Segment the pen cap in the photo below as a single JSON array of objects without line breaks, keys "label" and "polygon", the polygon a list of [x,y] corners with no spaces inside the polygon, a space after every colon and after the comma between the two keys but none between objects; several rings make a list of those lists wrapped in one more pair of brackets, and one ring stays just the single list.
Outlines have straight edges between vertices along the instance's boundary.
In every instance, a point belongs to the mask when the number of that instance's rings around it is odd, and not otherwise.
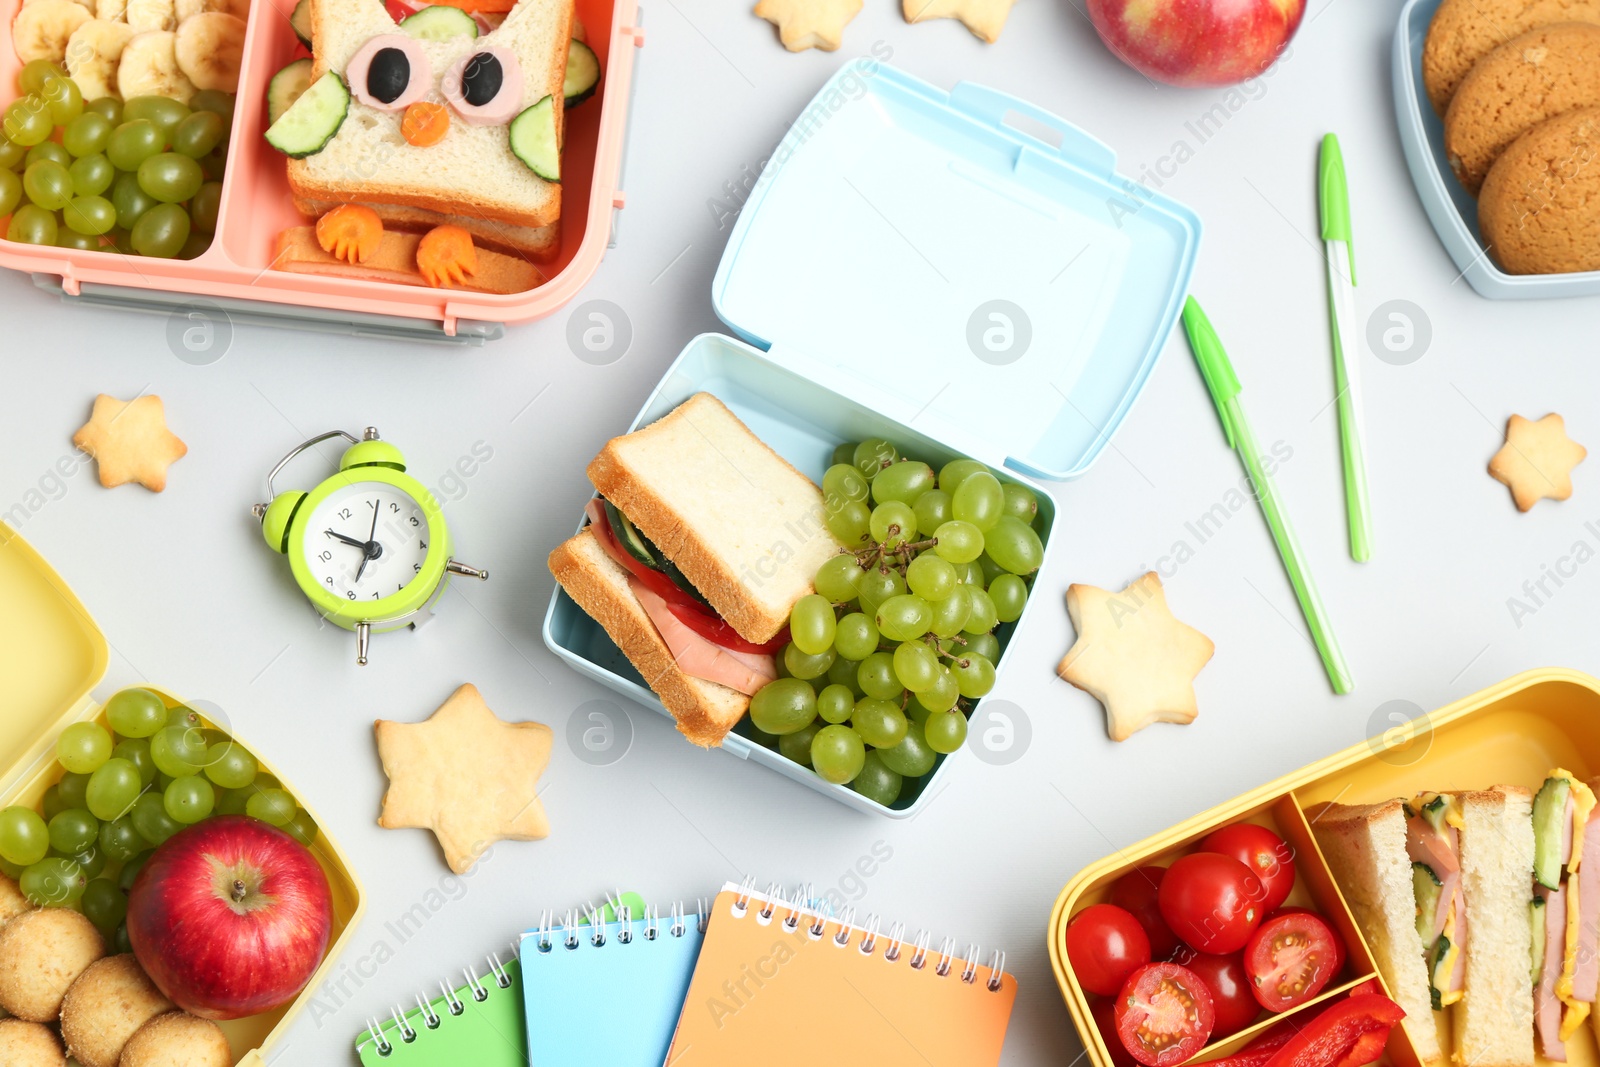
[{"label": "pen cap", "polygon": [[1224,403],[1238,394],[1241,387],[1227,354],[1202,308],[1191,295],[1186,300],[1182,314],[1182,321],[1189,342],[1218,412],[1230,447],[1235,446],[1235,434]]},{"label": "pen cap", "polygon": [[1339,240],[1345,242],[1349,257],[1351,281],[1355,283],[1355,266],[1353,254],[1353,239],[1346,173],[1340,144],[1335,134],[1327,133],[1322,142],[1319,161],[1319,204],[1321,220],[1321,236],[1324,241]]}]

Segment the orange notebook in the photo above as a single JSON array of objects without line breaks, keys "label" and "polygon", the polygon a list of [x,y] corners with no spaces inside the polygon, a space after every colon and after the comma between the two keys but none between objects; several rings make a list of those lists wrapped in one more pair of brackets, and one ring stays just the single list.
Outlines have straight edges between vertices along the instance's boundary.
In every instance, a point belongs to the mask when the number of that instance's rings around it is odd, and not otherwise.
[{"label": "orange notebook", "polygon": [[876,915],[857,925],[850,909],[835,919],[805,906],[803,891],[787,900],[778,892],[758,893],[745,885],[727,884],[714,902],[705,938],[667,1060],[667,1067],[791,1067],[846,1063],[932,1067],[984,1067],[997,1064],[1016,994],[1015,978],[1004,972],[1004,955],[996,950],[982,966],[975,944],[960,952],[951,938],[934,945],[926,932],[906,940],[902,923],[883,929]]}]

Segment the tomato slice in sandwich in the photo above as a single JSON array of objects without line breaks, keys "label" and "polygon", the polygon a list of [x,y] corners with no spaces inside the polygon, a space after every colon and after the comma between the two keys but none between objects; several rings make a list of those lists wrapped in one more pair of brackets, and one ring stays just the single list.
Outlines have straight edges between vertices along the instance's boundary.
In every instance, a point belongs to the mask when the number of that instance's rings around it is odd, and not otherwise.
[{"label": "tomato slice in sandwich", "polygon": [[1280,913],[1263,924],[1253,935],[1245,950],[1244,962],[1256,1000],[1269,1011],[1282,1012],[1316,997],[1337,973],[1344,957],[1344,948],[1337,934],[1317,915],[1308,911],[1289,911]]},{"label": "tomato slice in sandwich", "polygon": [[1174,1067],[1190,1058],[1207,1044],[1214,1026],[1214,1006],[1210,992],[1203,980],[1187,968],[1171,963],[1152,963],[1133,971],[1118,996],[1114,1011],[1116,1029],[1126,1050],[1139,1063],[1151,1067]]}]

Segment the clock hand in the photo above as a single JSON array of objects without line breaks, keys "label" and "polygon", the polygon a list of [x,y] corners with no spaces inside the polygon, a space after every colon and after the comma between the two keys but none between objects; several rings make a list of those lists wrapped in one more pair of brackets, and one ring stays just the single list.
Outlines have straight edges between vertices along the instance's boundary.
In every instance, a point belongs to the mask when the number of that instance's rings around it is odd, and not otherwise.
[{"label": "clock hand", "polygon": [[348,545],[366,550],[367,543],[344,535],[331,529],[325,531],[326,536],[334,538]]},{"label": "clock hand", "polygon": [[375,557],[377,544],[375,540],[375,534],[376,526],[380,512],[379,501],[373,501],[374,514],[368,540],[364,547],[364,555],[354,581],[359,584],[367,564]]}]

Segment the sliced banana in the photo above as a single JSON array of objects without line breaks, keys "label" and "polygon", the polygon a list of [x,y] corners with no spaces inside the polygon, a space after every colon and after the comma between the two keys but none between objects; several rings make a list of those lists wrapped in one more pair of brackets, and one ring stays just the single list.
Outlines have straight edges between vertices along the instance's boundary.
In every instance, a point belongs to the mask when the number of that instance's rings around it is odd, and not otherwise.
[{"label": "sliced banana", "polygon": [[125,17],[128,24],[136,34],[159,31],[171,31],[176,29],[178,25],[174,0],[126,0]]},{"label": "sliced banana", "polygon": [[242,20],[248,19],[249,0],[176,0],[175,7],[176,15],[180,25],[188,19],[200,14],[211,12],[219,12],[229,14]]},{"label": "sliced banana", "polygon": [[133,36],[133,31],[122,22],[96,18],[85,22],[74,32],[68,42],[64,59],[67,71],[87,101],[117,95],[116,85],[119,60],[128,42]]},{"label": "sliced banana", "polygon": [[98,19],[114,21],[125,21],[127,0],[96,0],[95,13]]},{"label": "sliced banana", "polygon": [[177,62],[184,75],[199,89],[236,93],[246,28],[245,22],[235,16],[221,12],[205,12],[184,20],[178,28],[175,45]]},{"label": "sliced banana", "polygon": [[71,0],[37,0],[22,8],[12,24],[12,40],[18,59],[24,63],[42,59],[60,63],[65,58],[68,41],[76,30],[93,17],[88,8]]},{"label": "sliced banana", "polygon": [[177,63],[175,45],[176,35],[170,31],[153,31],[134,35],[122,51],[118,67],[118,90],[124,98],[149,95],[165,96],[186,104],[190,101],[197,90]]}]

